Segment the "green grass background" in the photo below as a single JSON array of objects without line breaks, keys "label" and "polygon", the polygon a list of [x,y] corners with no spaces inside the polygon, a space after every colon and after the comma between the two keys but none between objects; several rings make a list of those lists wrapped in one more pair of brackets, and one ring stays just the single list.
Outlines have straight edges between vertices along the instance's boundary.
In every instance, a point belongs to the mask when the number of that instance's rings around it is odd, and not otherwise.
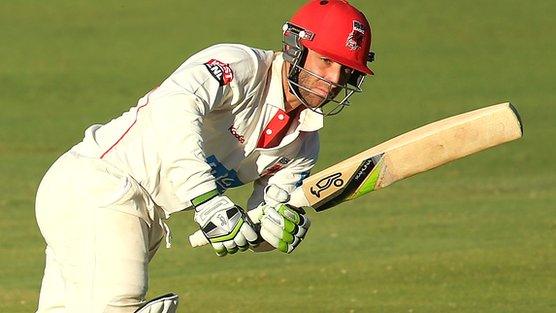
[{"label": "green grass background", "polygon": [[[365,94],[354,97],[352,107],[336,117],[327,119],[322,135],[322,152],[317,168],[321,168],[401,133],[437,119],[510,99],[521,111],[525,127],[524,138],[420,175],[321,214],[311,213],[313,226],[305,243],[293,255],[245,254],[217,259],[209,249],[191,249],[185,236],[196,229],[190,213],[175,214],[170,221],[174,235],[174,248],[161,249],[151,264],[150,297],[173,290],[182,298],[181,312],[390,312],[556,312],[556,168],[555,164],[556,121],[555,104],[556,66],[556,1],[483,0],[459,1],[352,1],[368,15],[373,27],[376,76],[365,81]],[[268,49],[280,49],[281,25],[302,1],[25,1],[5,0],[0,2],[0,208],[0,312],[32,312],[36,307],[43,266],[43,242],[34,219],[34,194],[40,178],[55,158],[81,139],[83,130],[90,124],[107,121],[135,104],[136,100],[170,74],[187,56],[213,43],[237,42]],[[249,193],[248,187],[230,192],[240,203]]]}]

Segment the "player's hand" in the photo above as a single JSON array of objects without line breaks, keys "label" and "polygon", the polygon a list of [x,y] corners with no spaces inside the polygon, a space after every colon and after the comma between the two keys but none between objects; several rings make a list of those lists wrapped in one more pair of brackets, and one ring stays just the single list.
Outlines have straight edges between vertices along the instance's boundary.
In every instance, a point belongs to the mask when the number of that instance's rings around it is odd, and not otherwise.
[{"label": "player's hand", "polygon": [[264,202],[261,206],[263,214],[260,220],[261,224],[260,234],[262,238],[275,248],[285,253],[291,253],[301,242],[305,236],[310,225],[310,221],[306,215],[303,209],[294,208],[286,204],[289,200],[289,194],[284,190],[275,185],[269,185],[265,190]]},{"label": "player's hand", "polygon": [[289,254],[298,246],[305,237],[310,225],[310,221],[301,208],[294,208],[286,204],[279,204],[274,207],[266,205],[263,209],[263,215],[261,221],[261,225],[260,234],[263,239],[278,250]]},{"label": "player's hand", "polygon": [[259,237],[253,226],[252,222],[242,209],[236,205],[226,196],[221,196],[215,191],[198,197],[192,201],[195,208],[195,220],[219,257],[228,254],[233,254],[239,251],[244,251],[251,247],[255,247]]}]

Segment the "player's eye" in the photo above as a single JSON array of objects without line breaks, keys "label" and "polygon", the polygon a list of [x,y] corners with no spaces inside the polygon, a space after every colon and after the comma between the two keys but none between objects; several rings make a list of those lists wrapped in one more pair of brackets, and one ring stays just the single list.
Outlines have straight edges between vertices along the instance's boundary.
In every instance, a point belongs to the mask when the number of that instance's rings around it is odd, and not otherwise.
[{"label": "player's eye", "polygon": [[325,64],[327,65],[331,65],[333,62],[333,61],[325,57],[321,57],[321,61]]}]

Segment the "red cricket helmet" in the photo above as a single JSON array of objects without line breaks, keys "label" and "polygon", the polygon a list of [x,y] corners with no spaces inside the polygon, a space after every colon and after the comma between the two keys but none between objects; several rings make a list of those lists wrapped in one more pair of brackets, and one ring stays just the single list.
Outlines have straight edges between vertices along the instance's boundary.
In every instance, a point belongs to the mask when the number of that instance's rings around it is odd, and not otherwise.
[{"label": "red cricket helmet", "polygon": [[373,71],[367,67],[367,62],[372,61],[374,54],[370,52],[371,40],[371,28],[364,14],[344,0],[312,0],[301,7],[290,19],[290,23],[303,30],[299,36],[299,43],[305,47],[325,56],[332,60],[365,74],[373,75]]}]

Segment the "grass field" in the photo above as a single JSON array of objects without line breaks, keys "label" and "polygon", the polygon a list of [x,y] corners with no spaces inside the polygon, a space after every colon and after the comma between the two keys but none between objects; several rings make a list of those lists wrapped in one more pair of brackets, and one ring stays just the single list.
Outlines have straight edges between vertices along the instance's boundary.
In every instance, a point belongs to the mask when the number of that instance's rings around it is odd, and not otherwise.
[{"label": "grass field", "polygon": [[[320,214],[310,213],[314,224],[305,243],[293,255],[247,254],[217,259],[209,249],[190,249],[185,236],[196,229],[190,213],[175,214],[170,221],[174,236],[173,249],[161,249],[151,264],[150,297],[173,290],[182,296],[181,312],[404,312],[556,312],[556,112],[556,43],[556,1],[481,0],[477,1],[354,1],[365,12],[373,24],[376,75],[365,83],[366,93],[353,99],[353,106],[337,117],[326,120],[318,169],[322,168],[377,143],[430,121],[510,99],[521,111],[526,130],[524,139],[461,160]],[[36,307],[43,266],[43,243],[34,218],[34,193],[43,174],[56,157],[82,138],[83,130],[90,124],[107,121],[135,104],[136,100],[170,74],[188,55],[217,42],[237,42],[268,49],[280,49],[281,25],[302,1],[61,1],[25,1],[5,0],[0,2],[0,107],[0,212],[0,312],[32,312]],[[229,192],[236,199],[246,199],[248,187]]]}]

